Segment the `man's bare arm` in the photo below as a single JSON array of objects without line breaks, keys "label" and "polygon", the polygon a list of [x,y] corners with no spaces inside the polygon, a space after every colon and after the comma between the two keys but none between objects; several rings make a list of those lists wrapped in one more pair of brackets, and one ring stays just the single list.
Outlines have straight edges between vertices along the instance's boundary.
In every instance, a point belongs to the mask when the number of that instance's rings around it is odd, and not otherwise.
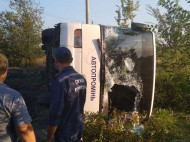
[{"label": "man's bare arm", "polygon": [[48,125],[47,139],[46,142],[51,142],[51,141],[53,138],[55,131],[56,133],[57,126]]},{"label": "man's bare arm", "polygon": [[33,128],[30,122],[29,124],[21,126],[20,126],[16,128],[18,133],[21,138],[22,142],[36,142],[36,140]]}]

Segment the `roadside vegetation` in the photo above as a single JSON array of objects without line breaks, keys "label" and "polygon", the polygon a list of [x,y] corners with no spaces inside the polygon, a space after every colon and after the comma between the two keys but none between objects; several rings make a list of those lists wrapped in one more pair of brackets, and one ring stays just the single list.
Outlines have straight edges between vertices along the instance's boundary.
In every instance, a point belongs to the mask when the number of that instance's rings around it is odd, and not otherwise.
[{"label": "roadside vegetation", "polygon": [[[84,129],[84,134],[83,138],[84,142],[170,142],[174,141],[179,142],[189,142],[190,140],[190,114],[182,112],[183,113],[174,113],[170,111],[163,109],[155,109],[152,115],[149,120],[140,122],[140,125],[143,125],[144,129],[140,133],[136,133],[132,132],[135,123],[134,119],[123,121],[124,112],[122,112],[115,110],[113,114],[109,117],[98,113],[86,114],[85,118]],[[145,116],[140,116],[140,121],[141,119]]]},{"label": "roadside vegetation", "polygon": [[41,15],[43,12],[43,8],[38,5],[34,0],[10,0],[10,2],[9,6],[10,10],[0,12],[0,52],[2,52],[7,56],[9,60],[10,66],[24,67],[27,68],[35,59],[44,55],[43,51],[42,51],[40,46],[41,42],[41,34],[43,23]]},{"label": "roadside vegetation", "polygon": [[190,85],[189,87],[190,81],[190,11],[184,9],[179,5],[178,0],[173,1],[169,0],[165,1],[161,0],[158,2],[158,6],[164,8],[166,12],[164,13],[160,13],[159,8],[155,9],[149,6],[149,11],[157,20],[159,24],[152,26],[156,34],[157,38],[157,69],[156,84],[155,107],[158,108],[172,109],[174,111],[179,111],[186,112],[190,110]]},{"label": "roadside vegetation", "polygon": [[[148,7],[149,14],[156,18],[158,24],[150,25],[151,30],[155,32],[156,37],[157,55],[156,89],[155,94],[154,108],[153,113],[149,120],[143,121],[144,116],[139,116],[140,120],[139,125],[143,125],[144,129],[140,134],[130,131],[134,128],[134,124],[138,122],[134,119],[123,121],[123,117],[124,113],[116,110],[111,115],[107,116],[97,113],[90,113],[85,114],[84,132],[83,142],[129,142],[133,141],[138,142],[165,142],[169,141],[184,142],[190,142],[190,60],[190,11],[181,7],[178,0],[158,0],[158,8]],[[10,62],[10,66],[15,67],[19,67],[28,71],[38,71],[43,69],[45,64],[45,55],[40,46],[41,42],[41,34],[43,23],[41,16],[43,9],[33,0],[10,0],[10,11],[0,11],[0,52],[8,56]],[[116,15],[115,19],[119,26],[124,27],[128,27],[130,22],[132,22],[135,16],[134,12],[137,11],[140,6],[140,1],[130,0],[121,0],[121,6],[117,6]],[[184,0],[186,4],[190,6],[190,0]]]}]

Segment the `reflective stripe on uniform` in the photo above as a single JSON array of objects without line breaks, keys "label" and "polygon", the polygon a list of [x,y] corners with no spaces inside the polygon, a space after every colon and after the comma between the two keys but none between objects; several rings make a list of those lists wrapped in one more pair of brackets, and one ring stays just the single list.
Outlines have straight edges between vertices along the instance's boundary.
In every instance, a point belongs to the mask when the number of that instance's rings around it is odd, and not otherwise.
[{"label": "reflective stripe on uniform", "polygon": [[73,74],[68,74],[70,75],[64,76],[61,80],[60,78],[59,82],[63,82],[63,81],[71,76],[80,75],[77,73],[71,73]]}]

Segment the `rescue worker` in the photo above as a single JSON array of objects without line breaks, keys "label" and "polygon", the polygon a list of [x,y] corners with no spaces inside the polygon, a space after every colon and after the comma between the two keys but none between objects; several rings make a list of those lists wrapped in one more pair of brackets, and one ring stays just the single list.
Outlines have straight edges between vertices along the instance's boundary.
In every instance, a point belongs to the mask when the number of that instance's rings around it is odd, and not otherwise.
[{"label": "rescue worker", "polygon": [[8,60],[6,56],[0,53],[0,142],[17,142],[18,138],[17,133],[19,134],[22,141],[25,142],[36,142],[36,140],[34,132],[32,126],[30,122],[32,121],[30,116],[27,110],[27,108],[23,99],[19,92],[16,91],[10,88],[3,83],[7,76],[8,66]]},{"label": "rescue worker", "polygon": [[54,56],[55,64],[58,70],[59,70],[59,74],[55,80],[51,83],[50,90],[50,111],[48,119],[48,123],[47,142],[49,142],[53,139],[53,135],[54,137],[55,142],[80,142],[83,132],[84,105],[86,98],[86,81],[84,77],[75,71],[73,67],[71,66],[72,60],[73,60],[72,55],[69,49],[64,47],[59,47],[56,51]]}]

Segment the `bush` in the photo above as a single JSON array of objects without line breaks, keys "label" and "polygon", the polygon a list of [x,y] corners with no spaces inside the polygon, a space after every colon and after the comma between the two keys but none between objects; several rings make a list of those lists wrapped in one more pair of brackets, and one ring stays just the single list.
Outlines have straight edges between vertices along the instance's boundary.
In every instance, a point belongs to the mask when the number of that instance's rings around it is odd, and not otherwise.
[{"label": "bush", "polygon": [[[131,131],[133,127],[134,123],[136,123],[136,119],[134,119],[128,120],[124,119],[124,112],[120,112],[116,110],[112,113],[109,117],[99,113],[86,113],[85,115],[84,128],[84,133],[83,138],[84,142],[137,142],[158,141],[170,141],[174,139],[175,133],[175,120],[174,116],[169,113],[169,111],[163,110],[159,109],[161,110],[156,110],[153,114],[153,115],[148,121],[144,122],[144,130],[141,136],[134,133],[131,132]],[[140,116],[140,118],[142,117],[144,116]]]},{"label": "bush", "polygon": [[154,106],[157,108],[161,108],[170,109],[178,111],[186,111],[190,110],[190,86],[189,88],[190,80],[190,75],[185,72],[187,71],[176,72],[173,76],[170,73],[162,72],[157,76],[156,85],[155,101]]},{"label": "bush", "polygon": [[163,110],[159,109],[154,112],[152,117],[146,122],[144,124],[145,129],[144,130],[142,137],[143,137],[143,141],[154,141],[159,142],[172,141],[174,140],[176,135],[175,122],[176,122],[175,117],[166,110]]},{"label": "bush", "polygon": [[190,63],[189,54],[190,50],[188,48],[186,49],[181,48],[179,49],[158,50],[157,57],[158,55],[159,64],[157,64],[157,71],[156,84],[155,101],[154,105],[156,108],[160,108],[171,109],[177,111],[186,111],[190,110],[190,86],[189,88],[190,80]]},{"label": "bush", "polygon": [[109,117],[99,113],[88,113],[85,115],[84,128],[84,137],[83,135],[84,142],[124,142],[139,141],[137,140],[141,138],[139,136],[135,134],[130,131],[132,129],[133,125],[133,121],[124,121],[123,118],[124,112],[120,112],[115,110]]}]

